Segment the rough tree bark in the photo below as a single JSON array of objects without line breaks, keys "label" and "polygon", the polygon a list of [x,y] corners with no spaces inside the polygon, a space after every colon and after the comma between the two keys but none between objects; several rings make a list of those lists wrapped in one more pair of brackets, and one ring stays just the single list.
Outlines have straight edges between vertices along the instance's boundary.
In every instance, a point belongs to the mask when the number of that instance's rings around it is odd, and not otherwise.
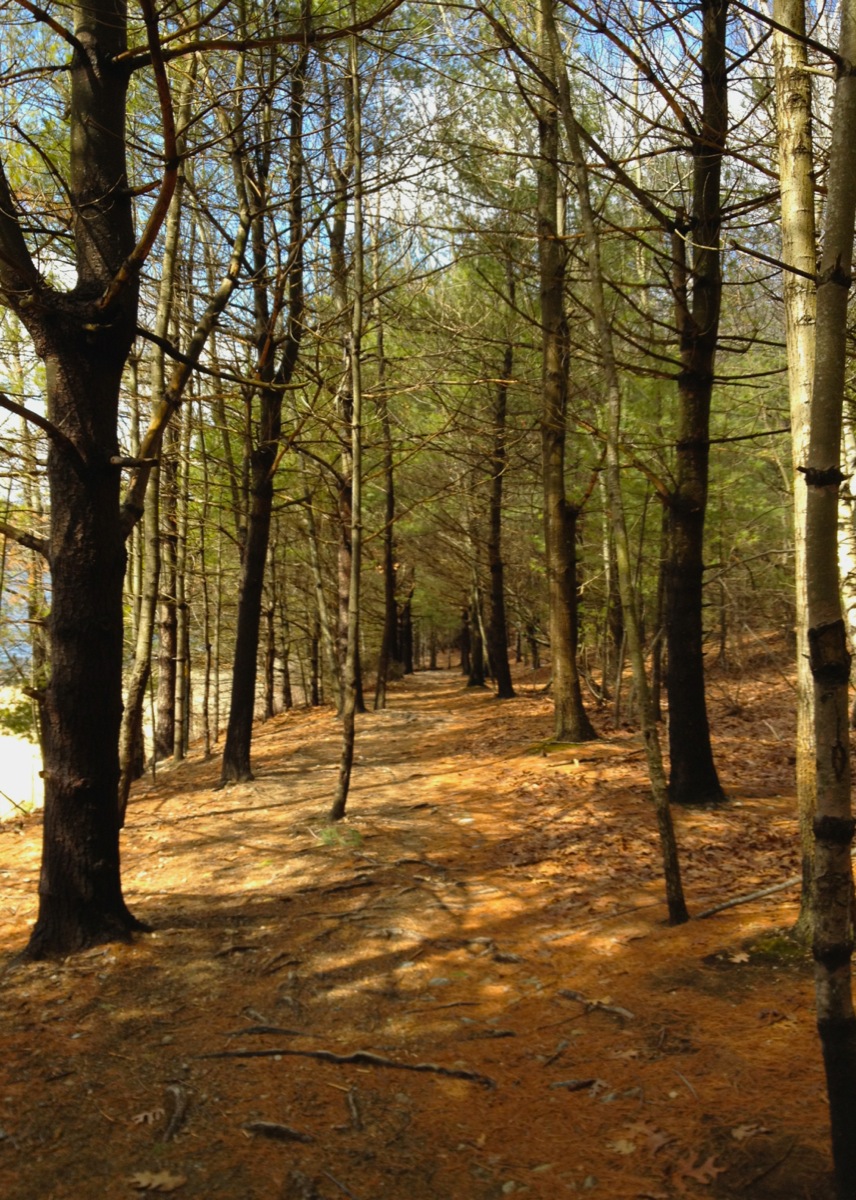
[{"label": "rough tree bark", "polygon": [[[3,302],[18,314],[45,366],[49,446],[48,477],[51,511],[45,551],[51,567],[51,612],[48,621],[51,668],[43,705],[45,809],[38,917],[25,954],[32,958],[66,954],[100,942],[127,938],[140,926],[125,905],[120,880],[118,785],[126,529],[121,519],[119,450],[117,434],[119,388],[136,329],[137,273],[150,247],[135,241],[125,157],[125,111],[129,72],[114,61],[126,46],[126,13],[122,0],[92,0],[74,7],[68,119],[70,155],[68,183],[77,284],[64,293],[47,285],[30,256],[6,174],[0,168],[0,288]],[[174,171],[168,171],[155,219],[159,227],[174,186]],[[144,4],[151,40],[157,39],[154,11]],[[171,107],[164,103],[165,126],[171,122]]]},{"label": "rough tree bark", "polygon": [[[669,500],[669,557],[667,567],[666,626],[668,661],[666,684],[669,701],[670,795],[674,802],[689,805],[716,805],[725,799],[713,759],[705,695],[703,643],[703,546],[709,470],[709,424],[722,287],[720,253],[721,200],[720,195],[721,166],[728,124],[725,38],[728,0],[701,0],[701,125],[692,142],[693,164],[692,210],[685,228],[677,231],[673,240],[675,268],[675,309],[680,341],[681,367],[678,382],[678,430],[676,446],[675,485]],[[692,247],[689,294],[687,288],[686,243]]]}]

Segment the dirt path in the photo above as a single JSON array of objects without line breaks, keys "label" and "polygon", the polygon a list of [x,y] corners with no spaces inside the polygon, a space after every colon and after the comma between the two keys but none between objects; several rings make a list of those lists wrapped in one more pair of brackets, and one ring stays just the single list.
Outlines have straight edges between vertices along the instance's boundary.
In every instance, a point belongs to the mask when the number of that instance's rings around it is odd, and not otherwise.
[{"label": "dirt path", "polygon": [[[325,711],[288,714],[258,728],[255,783],[214,791],[219,763],[194,760],[137,786],[125,838],[124,873],[130,907],[156,929],[130,946],[106,947],[69,961],[7,971],[0,986],[0,1194],[10,1200],[105,1200],[162,1191],[209,1200],[403,1200],[590,1195],[608,1200],[683,1197],[830,1200],[826,1117],[808,964],[773,932],[794,920],[793,891],[676,929],[665,927],[658,852],[638,739],[599,722],[610,741],[545,753],[537,748],[550,731],[549,705],[535,688],[502,706],[484,692],[467,692],[456,673],[421,674],[396,688],[388,712],[362,716],[349,817],[336,827],[327,822],[339,752],[337,724]],[[796,840],[787,756],[791,702],[773,672],[744,694],[743,712],[719,712],[720,756],[730,764],[732,805],[724,812],[677,814],[688,896],[693,910],[794,874]],[[31,818],[0,827],[0,951],[8,963],[33,918],[41,822]]]}]

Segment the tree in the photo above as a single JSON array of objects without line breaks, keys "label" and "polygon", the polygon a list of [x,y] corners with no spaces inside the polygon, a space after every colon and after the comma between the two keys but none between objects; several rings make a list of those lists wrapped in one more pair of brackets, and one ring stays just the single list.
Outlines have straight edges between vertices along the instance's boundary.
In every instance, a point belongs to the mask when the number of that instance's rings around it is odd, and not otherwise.
[{"label": "tree", "polygon": [[837,1192],[840,1200],[850,1200],[856,1193],[856,1027],[851,988],[851,959],[854,933],[851,849],[854,827],[851,804],[848,688],[851,670],[840,597],[837,540],[839,487],[841,483],[841,429],[847,345],[847,324],[856,210],[856,79],[850,66],[856,59],[856,1],[842,0],[840,11],[841,28],[834,99],[821,258],[817,285],[816,348],[811,404],[808,462],[801,468],[807,488],[806,505],[807,642],[815,691],[816,782],[814,948],[817,1018],[827,1079]]},{"label": "tree", "polygon": [[66,291],[50,285],[25,241],[21,201],[13,193],[5,165],[0,168],[0,295],[26,328],[46,369],[50,526],[43,549],[51,568],[51,612],[48,621],[51,671],[42,706],[44,733],[45,821],[38,918],[26,953],[33,958],[68,952],[101,941],[124,937],[142,927],[124,904],[120,879],[117,794],[119,725],[121,716],[122,608],[126,534],[120,504],[120,467],[117,428],[119,388],[136,331],[138,276],[169,205],[176,178],[172,109],[158,43],[155,10],[143,0],[150,49],[160,87],[167,166],[156,206],[140,241],[135,239],[125,155],[125,116],[129,70],[116,61],[127,49],[127,17],[121,0],[91,0],[73,7],[73,30],[54,29],[72,49],[68,119],[69,170],[68,187],[76,284]]},{"label": "tree", "polygon": [[[141,924],[126,907],[121,888],[118,804],[125,538],[142,513],[144,493],[168,421],[180,401],[182,387],[172,384],[141,443],[139,459],[129,463],[119,454],[118,409],[123,374],[136,333],[140,270],[149,257],[168,210],[177,179],[178,162],[172,106],[155,10],[149,0],[141,0],[146,46],[128,48],[128,17],[123,0],[87,0],[73,4],[71,30],[38,9],[52,53],[71,47],[65,130],[68,168],[49,222],[28,219],[29,193],[14,189],[13,143],[8,143],[0,171],[0,301],[20,318],[45,366],[47,416],[8,402],[4,406],[40,426],[48,437],[49,530],[46,539],[13,529],[21,543],[44,554],[51,568],[50,675],[43,698],[45,810],[39,913],[26,953],[32,958],[63,954],[103,941],[128,938]],[[163,176],[141,235],[136,238],[126,160],[126,105],[132,72],[151,68],[163,134]],[[72,286],[50,284],[44,264],[52,264],[56,246],[70,245]],[[215,304],[206,330],[199,322],[178,373],[193,370],[218,311]],[[172,58],[200,49],[192,39],[168,47]],[[133,472],[124,504],[120,503],[122,467]],[[301,42],[302,34],[276,32],[272,40]],[[339,35],[338,29],[312,33],[319,40]],[[54,184],[58,167],[50,163],[49,177]]]},{"label": "tree", "polygon": [[[564,243],[564,206],[560,201],[558,113],[554,89],[546,89],[540,100],[538,115],[539,155],[537,164],[538,194],[537,204],[542,336],[542,412],[541,425],[544,504],[544,524],[549,594],[551,666],[556,741],[581,742],[597,736],[583,706],[576,656],[577,636],[576,526],[579,510],[567,499],[565,479],[569,357],[568,330],[564,297],[566,257]],[[543,62],[552,62],[549,44],[544,44]]]},{"label": "tree", "polygon": [[[814,207],[814,164],[810,75],[808,71],[804,0],[774,0],[773,16],[778,25],[773,34],[777,107],[777,125],[781,195],[783,294],[788,362],[788,383],[793,465],[795,469],[804,463],[808,449],[808,419],[815,360],[815,269],[817,248]],[[815,808],[813,684],[810,671],[805,623],[798,617],[796,624],[797,702],[796,774],[803,867],[801,906],[798,927],[808,940],[811,935],[813,871],[813,820]],[[805,523],[806,490],[798,484],[794,489],[794,513],[795,581],[798,615],[807,607]]]},{"label": "tree", "polygon": [[[345,409],[349,426],[350,442],[346,456],[348,491],[346,508],[351,526],[347,531],[348,561],[346,642],[343,666],[342,747],[335,798],[330,813],[330,820],[340,820],[345,813],[353,764],[356,732],[355,719],[362,702],[359,644],[363,519],[363,406],[362,351],[364,285],[363,154],[361,78],[357,39],[352,36],[350,43],[348,93],[350,113],[349,130],[350,138],[349,155],[353,170],[353,273],[349,331],[346,341],[346,361],[347,383],[343,390],[347,397]],[[340,307],[347,309],[341,302],[347,298],[340,293]]]},{"label": "tree", "polygon": [[[266,94],[253,155],[240,156],[241,187],[252,216],[254,343],[256,354],[254,373],[259,382],[259,435],[250,455],[250,503],[242,561],[230,709],[221,773],[222,783],[252,779],[250,759],[264,575],[267,560],[274,493],[274,475],[280,458],[283,394],[294,375],[304,328],[303,113],[308,51],[303,48],[292,70],[288,136],[288,240],[286,260],[273,271],[273,297],[269,296],[269,241],[277,242],[271,235],[272,204],[271,165],[275,148],[272,111],[273,94],[280,57],[274,52],[268,65],[269,76],[261,85]],[[284,326],[280,362],[273,362],[281,321]],[[308,32],[311,8],[306,0],[302,12],[302,25]]]}]

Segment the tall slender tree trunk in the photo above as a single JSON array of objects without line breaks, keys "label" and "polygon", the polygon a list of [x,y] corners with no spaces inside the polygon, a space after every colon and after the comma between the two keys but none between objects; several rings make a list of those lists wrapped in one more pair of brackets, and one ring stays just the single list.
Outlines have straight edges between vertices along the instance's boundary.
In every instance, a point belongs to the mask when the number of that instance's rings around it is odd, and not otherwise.
[{"label": "tall slender tree trunk", "polygon": [[[336,395],[336,404],[339,421],[341,450],[337,482],[337,506],[339,526],[338,561],[337,565],[338,605],[337,647],[343,683],[346,690],[346,660],[348,655],[350,600],[349,590],[353,576],[353,442],[354,416],[352,345],[353,319],[348,284],[348,265],[346,251],[349,200],[355,168],[354,99],[352,75],[344,78],[344,153],[341,163],[337,161],[331,139],[327,144],[327,158],[335,189],[334,211],[329,234],[332,291],[339,318],[343,352],[343,372]],[[357,694],[357,711],[365,711],[359,648],[357,643],[355,663]],[[327,101],[328,111],[333,107],[329,95]]]},{"label": "tall slender tree trunk", "polygon": [[[811,405],[808,464],[801,468],[806,484],[807,641],[815,690],[816,779],[814,956],[817,1016],[829,1097],[833,1154],[838,1200],[851,1200],[856,1194],[856,1028],[851,987],[851,960],[854,937],[851,850],[854,827],[851,800],[848,694],[850,662],[840,598],[837,543],[838,494],[841,481],[841,437],[856,202],[856,75],[850,70],[839,73],[835,86],[822,251],[817,290],[816,352]],[[842,0],[839,54],[845,63],[856,62],[856,0]]]},{"label": "tall slender tree trunk", "polygon": [[[510,335],[504,349],[501,379],[496,385],[493,419],[493,450],[492,448],[487,553],[490,576],[490,615],[487,632],[488,652],[497,686],[498,699],[511,699],[514,694],[508,655],[508,631],[505,601],[504,566],[502,543],[503,486],[507,463],[506,426],[508,391],[513,369],[514,347]],[[512,261],[510,255],[507,260],[506,283],[511,311],[515,304],[515,281]]]},{"label": "tall slender tree trunk", "polygon": [[177,485],[178,459],[178,431],[171,425],[166,432],[159,476],[160,488],[160,528],[159,532],[160,552],[158,639],[156,702],[156,715],[154,735],[154,757],[159,760],[173,755],[175,738],[175,699],[177,628],[176,605]]},{"label": "tall slender tree trunk", "polygon": [[[363,436],[362,341],[364,275],[362,167],[362,103],[357,40],[355,36],[350,39],[350,90],[352,114],[353,162],[353,292],[348,353],[350,380],[350,576],[348,584],[347,640],[344,666],[342,720],[342,750],[336,792],[330,815],[330,820],[340,820],[345,814],[353,764],[356,732],[355,719],[358,710],[363,710],[359,653],[360,593],[362,549],[362,440]],[[356,20],[356,4],[352,1],[352,18]]]},{"label": "tall slender tree trunk", "polygon": [[[337,711],[341,711],[342,703],[342,685],[341,666],[331,623],[324,585],[318,534],[313,505],[313,497],[309,486],[306,468],[305,457],[301,456],[302,477],[307,489],[308,497],[305,506],[305,529],[310,558],[310,566],[313,583],[317,629],[315,636],[323,646],[334,694],[334,701]],[[320,673],[320,660],[318,667]]]},{"label": "tall slender tree trunk", "polygon": [[377,387],[380,417],[383,463],[384,511],[383,546],[383,629],[378,664],[374,708],[378,710],[386,707],[387,684],[391,666],[398,658],[396,587],[397,583],[397,569],[395,561],[395,523],[396,515],[394,461],[392,433],[389,410],[389,399],[386,393],[386,363],[382,307],[380,297],[380,277],[378,248],[375,240],[372,250],[374,300],[374,314],[376,327],[378,372]]},{"label": "tall slender tree trunk", "polygon": [[[544,523],[549,599],[549,624],[553,698],[555,714],[554,736],[558,741],[581,742],[597,736],[584,708],[576,659],[575,615],[576,607],[576,572],[569,527],[572,517],[566,496],[565,461],[569,352],[568,328],[564,304],[566,253],[563,242],[564,220],[559,200],[559,124],[554,97],[547,93],[541,100],[538,124],[539,143],[538,174],[538,240],[542,342],[542,402],[541,435],[544,503]],[[545,64],[553,61],[549,53],[544,56]]]},{"label": "tall slender tree trunk", "polygon": [[[289,244],[283,291],[287,291],[287,316],[285,342],[278,367],[273,362],[275,306],[272,314],[267,291],[266,210],[270,145],[267,141],[264,153],[268,158],[255,185],[260,191],[260,204],[253,229],[255,328],[258,376],[263,382],[259,392],[260,417],[258,438],[250,453],[250,502],[242,564],[229,717],[221,770],[221,783],[252,780],[251,751],[264,575],[269,542],[276,470],[282,423],[282,396],[296,368],[303,329],[304,298],[303,277],[303,110],[308,51],[301,51],[292,74],[289,128]],[[303,21],[308,22],[308,0],[303,0]]]},{"label": "tall slender tree trunk", "polygon": [[[721,214],[720,177],[728,124],[726,47],[727,0],[701,0],[701,128],[693,143],[693,173],[692,212],[686,228],[678,231],[673,240],[676,279],[675,307],[680,340],[681,366],[678,382],[678,422],[674,488],[669,501],[670,525],[666,620],[668,659],[666,683],[669,701],[670,793],[673,802],[686,805],[716,805],[725,799],[713,759],[705,693],[703,638],[703,550],[709,474],[709,425],[722,289],[720,243]],[[691,245],[691,302],[687,293],[686,246]]]},{"label": "tall slender tree trunk", "polygon": [[[773,34],[776,89],[782,231],[782,260],[795,270],[784,272],[783,284],[793,462],[795,469],[807,460],[809,410],[814,369],[816,304],[814,279],[817,249],[814,208],[814,167],[811,88],[805,42],[805,0],[773,0],[773,16],[780,26],[794,31],[793,38],[777,28]],[[805,621],[801,618],[807,606],[805,523],[806,492],[798,480],[794,488],[794,543],[797,622],[796,629],[797,705],[796,773],[803,879],[797,931],[806,941],[811,938],[814,849],[813,821],[815,810],[814,719],[814,687],[810,669]]]},{"label": "tall slender tree trunk", "polygon": [[176,762],[183,760],[187,751],[190,735],[190,646],[189,607],[187,597],[187,551],[189,524],[190,451],[192,419],[192,403],[188,402],[183,411],[181,423],[178,472],[178,494],[176,532],[176,655],[175,720],[173,757]]},{"label": "tall slender tree trunk", "polygon": [[618,583],[634,686],[638,696],[641,726],[659,833],[667,904],[670,924],[679,924],[688,920],[657,725],[654,716],[645,666],[635,582],[633,574],[621,483],[619,452],[621,405],[620,381],[613,346],[613,337],[606,306],[599,236],[591,201],[588,170],[582,150],[554,16],[553,0],[541,0],[542,17],[547,33],[547,47],[551,54],[568,144],[575,171],[581,222],[586,243],[592,312],[594,317],[607,398],[606,478],[611,521],[616,554]]}]

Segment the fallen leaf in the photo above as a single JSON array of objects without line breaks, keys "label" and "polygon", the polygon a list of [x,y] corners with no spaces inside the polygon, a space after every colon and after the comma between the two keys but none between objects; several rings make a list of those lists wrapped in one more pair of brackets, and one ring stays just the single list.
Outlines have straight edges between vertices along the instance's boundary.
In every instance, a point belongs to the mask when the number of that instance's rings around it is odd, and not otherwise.
[{"label": "fallen leaf", "polygon": [[728,961],[736,964],[750,962],[750,957],[748,953],[740,951],[728,955]]},{"label": "fallen leaf", "polygon": [[679,1180],[690,1178],[702,1184],[708,1184],[715,1180],[717,1176],[728,1169],[724,1167],[717,1167],[713,1156],[709,1156],[704,1162],[697,1166],[695,1164],[695,1153],[691,1152],[687,1157],[678,1164],[677,1173]]},{"label": "fallen leaf", "polygon": [[770,1131],[761,1125],[754,1124],[752,1125],[743,1125],[736,1127],[731,1130],[731,1137],[738,1142],[746,1140],[758,1134],[768,1133]]},{"label": "fallen leaf", "polygon": [[646,1121],[640,1121],[626,1126],[629,1136],[643,1138],[645,1147],[650,1153],[656,1154],[661,1148],[674,1140],[673,1136],[663,1132],[650,1122]]},{"label": "fallen leaf", "polygon": [[632,1137],[637,1136],[646,1137],[656,1132],[656,1126],[652,1123],[648,1121],[639,1121],[628,1124],[626,1127],[627,1133]]},{"label": "fallen leaf", "polygon": [[618,1154],[627,1155],[635,1152],[637,1148],[635,1143],[625,1138],[605,1143],[607,1148]]},{"label": "fallen leaf", "polygon": [[161,1193],[167,1193],[172,1192],[183,1186],[188,1181],[185,1176],[173,1175],[165,1171],[155,1173],[147,1172],[139,1172],[130,1177],[129,1182],[131,1186],[137,1190]]},{"label": "fallen leaf", "polygon": [[772,1025],[784,1021],[793,1021],[794,1017],[776,1010],[764,1010],[759,1013],[758,1020],[767,1025]]},{"label": "fallen leaf", "polygon": [[152,1110],[142,1112],[136,1115],[131,1118],[132,1123],[142,1125],[150,1125],[155,1123],[165,1116],[163,1108],[157,1108]]}]

